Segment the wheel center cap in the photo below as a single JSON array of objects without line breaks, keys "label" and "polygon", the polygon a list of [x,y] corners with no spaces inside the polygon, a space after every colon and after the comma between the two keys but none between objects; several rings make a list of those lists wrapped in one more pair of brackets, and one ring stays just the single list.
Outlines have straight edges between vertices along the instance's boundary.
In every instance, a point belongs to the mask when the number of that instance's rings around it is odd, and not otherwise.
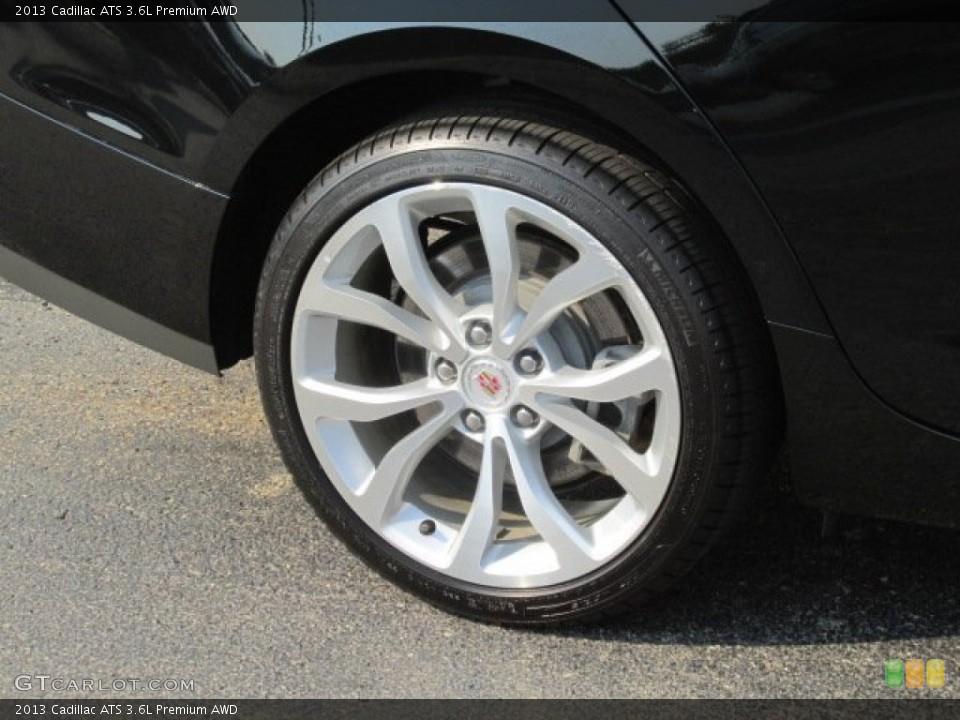
[{"label": "wheel center cap", "polygon": [[476,406],[488,409],[496,409],[506,405],[511,393],[511,385],[508,373],[502,364],[495,360],[488,358],[476,359],[468,364],[463,375],[463,383],[464,393],[470,402]]}]

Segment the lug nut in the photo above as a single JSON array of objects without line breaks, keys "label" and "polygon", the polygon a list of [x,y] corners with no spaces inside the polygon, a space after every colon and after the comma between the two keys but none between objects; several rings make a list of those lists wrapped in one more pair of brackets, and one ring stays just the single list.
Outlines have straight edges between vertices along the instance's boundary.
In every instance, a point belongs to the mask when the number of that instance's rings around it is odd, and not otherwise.
[{"label": "lug nut", "polygon": [[523,374],[532,375],[539,373],[543,366],[543,359],[539,352],[533,349],[529,349],[521,352],[517,357],[516,363],[518,368]]},{"label": "lug nut", "polygon": [[485,426],[484,418],[481,414],[473,410],[468,410],[463,413],[462,418],[464,425],[472,432],[479,432],[483,430]]},{"label": "lug nut", "polygon": [[490,324],[485,321],[479,320],[471,323],[468,328],[467,333],[467,340],[473,347],[486,347],[492,342],[492,330]]},{"label": "lug nut", "polygon": [[438,378],[443,382],[447,384],[454,382],[457,378],[457,368],[453,363],[445,359],[440,359],[435,366],[435,371]]},{"label": "lug nut", "polygon": [[514,408],[511,414],[513,421],[518,427],[525,428],[530,428],[536,425],[539,421],[539,416],[529,408],[520,404]]}]

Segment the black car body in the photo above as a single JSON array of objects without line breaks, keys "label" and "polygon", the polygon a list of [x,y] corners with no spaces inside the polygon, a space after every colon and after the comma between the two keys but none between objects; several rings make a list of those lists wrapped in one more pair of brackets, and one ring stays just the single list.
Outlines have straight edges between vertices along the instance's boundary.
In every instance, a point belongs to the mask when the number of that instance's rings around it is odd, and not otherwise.
[{"label": "black car body", "polygon": [[[792,479],[801,501],[825,509],[954,526],[960,517],[960,246],[960,206],[954,196],[960,168],[960,28],[949,24],[770,20],[759,2],[732,21],[646,22],[643,3],[623,0],[592,8],[605,22],[563,23],[493,21],[465,23],[324,23],[308,12],[299,22],[4,23],[0,33],[0,275],[112,330],[211,373],[221,371],[251,354],[251,322],[259,274],[273,233],[290,203],[319,168],[366,135],[422,106],[468,89],[509,88],[571,108],[641,147],[684,180],[733,247],[759,300],[778,361]],[[303,12],[298,1],[283,12]]]}]

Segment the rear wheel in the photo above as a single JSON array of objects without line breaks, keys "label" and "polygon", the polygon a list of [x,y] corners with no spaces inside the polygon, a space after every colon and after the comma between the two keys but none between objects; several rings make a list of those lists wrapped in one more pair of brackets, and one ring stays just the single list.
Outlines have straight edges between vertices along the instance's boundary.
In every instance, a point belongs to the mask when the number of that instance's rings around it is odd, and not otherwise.
[{"label": "rear wheel", "polygon": [[256,319],[257,371],[270,424],[293,474],[330,526],[367,562],[391,579],[448,610],[491,621],[538,624],[609,614],[630,607],[688,569],[732,514],[740,489],[761,470],[771,447],[775,394],[762,324],[735,263],[688,196],[668,176],[635,158],[558,128],[505,117],[440,118],[388,130],[358,145],[321,173],[297,201],[276,236],[262,279]]}]

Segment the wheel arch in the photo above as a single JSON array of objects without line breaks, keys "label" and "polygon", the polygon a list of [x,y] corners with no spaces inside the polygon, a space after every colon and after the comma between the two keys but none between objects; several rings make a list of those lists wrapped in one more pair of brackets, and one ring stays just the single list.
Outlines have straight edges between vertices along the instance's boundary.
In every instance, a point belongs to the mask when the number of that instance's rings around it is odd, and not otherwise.
[{"label": "wheel arch", "polygon": [[260,269],[277,225],[309,179],[346,149],[378,129],[427,107],[462,97],[502,97],[506,91],[536,108],[543,104],[574,117],[580,117],[675,173],[716,222],[746,270],[766,320],[809,330],[830,332],[817,300],[776,222],[733,154],[630,26],[623,23],[587,23],[575,47],[561,47],[549,30],[538,31],[532,23],[523,37],[485,30],[452,28],[400,29],[359,35],[302,56],[267,80],[236,113],[220,138],[201,179],[214,187],[230,188],[231,198],[218,233],[211,279],[211,333],[221,369],[251,354],[253,309]]}]

